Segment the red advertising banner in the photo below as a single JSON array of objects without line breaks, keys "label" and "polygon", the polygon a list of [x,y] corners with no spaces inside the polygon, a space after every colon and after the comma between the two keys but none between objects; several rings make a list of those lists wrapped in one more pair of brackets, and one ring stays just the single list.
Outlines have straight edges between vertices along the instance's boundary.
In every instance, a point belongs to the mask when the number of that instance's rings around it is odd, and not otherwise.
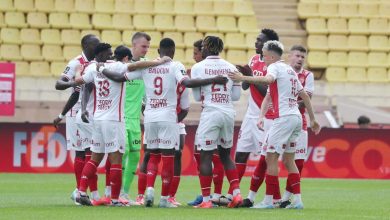
[{"label": "red advertising banner", "polygon": [[15,112],[15,64],[13,63],[0,63],[0,116],[13,116]]},{"label": "red advertising banner", "polygon": [[[328,178],[360,178],[383,179],[390,179],[390,130],[348,129],[323,129],[319,135],[315,136],[309,132],[309,138],[308,157],[303,172],[303,177]],[[2,123],[0,126],[0,148],[2,153],[0,155],[0,172],[35,173],[68,173],[73,172],[73,168],[74,152],[68,152],[66,149],[65,128],[63,125],[57,130],[49,124],[24,124]],[[195,159],[193,157],[193,146],[196,126],[187,126],[187,132],[186,143],[183,151],[182,162],[182,171],[183,175],[197,175]],[[251,175],[257,163],[258,156],[252,154],[248,163],[246,175]],[[281,164],[281,175],[286,177],[286,172]],[[239,128],[235,128],[235,138],[236,140]],[[99,172],[105,172],[102,167]]]}]

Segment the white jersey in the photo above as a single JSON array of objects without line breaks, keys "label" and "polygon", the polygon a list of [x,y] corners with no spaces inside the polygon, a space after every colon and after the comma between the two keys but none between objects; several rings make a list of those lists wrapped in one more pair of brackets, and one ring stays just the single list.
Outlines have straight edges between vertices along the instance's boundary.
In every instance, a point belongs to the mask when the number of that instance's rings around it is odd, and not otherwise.
[{"label": "white jersey", "polygon": [[[69,62],[66,67],[62,74],[62,75],[70,81],[74,81],[76,77],[82,75],[86,67],[88,66],[89,62],[87,58],[85,56],[83,52],[82,54],[76,57],[70,61]],[[67,116],[74,117],[75,117],[77,112],[80,108],[81,107],[80,102],[81,99],[79,98],[79,100],[72,108],[67,114]],[[72,93],[75,91],[80,91],[80,87],[75,87],[77,88],[72,88]],[[81,93],[80,96],[78,96],[81,97]]]},{"label": "white jersey", "polygon": [[[240,86],[240,84],[234,84],[232,80],[228,77],[228,81],[225,85],[212,84],[200,87],[200,92],[202,103],[204,108],[213,109],[229,114],[235,114],[235,112],[232,100],[232,94],[233,86]],[[194,65],[191,70],[191,77],[195,79],[197,78],[202,79],[212,78],[218,76],[223,76],[227,77],[228,73],[231,72],[237,71],[236,67],[232,64],[223,59],[218,56],[208,56],[207,58],[200,62]]]},{"label": "white jersey", "polygon": [[172,62],[168,62],[155,67],[151,67],[131,72],[125,72],[126,80],[143,79],[145,84],[146,104],[144,115],[144,123],[167,121],[165,122],[177,122],[177,115],[176,111],[177,103],[177,84],[187,77],[184,65],[179,62],[174,61]]},{"label": "white jersey", "polygon": [[302,90],[303,88],[299,80],[297,75],[292,67],[282,61],[278,61],[268,66],[267,70],[267,74],[272,76],[276,80],[269,85],[268,91],[271,97],[274,110],[275,118],[287,115],[300,115],[297,102],[298,95]]},{"label": "white jersey", "polygon": [[[96,61],[88,66],[88,71],[81,77],[85,83],[94,82],[95,86],[95,96],[94,109],[93,113],[95,121],[103,120],[108,121],[117,121],[121,122],[124,121],[124,101],[125,87],[123,82],[119,83],[108,79],[104,74],[96,72]],[[128,66],[120,62],[110,62],[110,61],[105,64],[105,68],[112,71],[117,72],[124,72]]]}]

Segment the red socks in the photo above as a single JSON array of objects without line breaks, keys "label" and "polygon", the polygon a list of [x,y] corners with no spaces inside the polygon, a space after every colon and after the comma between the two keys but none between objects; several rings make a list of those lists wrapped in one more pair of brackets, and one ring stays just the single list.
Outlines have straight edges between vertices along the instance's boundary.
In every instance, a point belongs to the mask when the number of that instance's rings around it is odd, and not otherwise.
[{"label": "red socks", "polygon": [[[288,175],[286,190],[293,193],[294,194],[300,194],[300,177],[299,173],[292,173]],[[287,187],[288,186],[290,187]]]},{"label": "red socks", "polygon": [[226,170],[226,176],[230,184],[229,192],[231,189],[231,193],[228,194],[232,194],[235,189],[239,189],[239,181],[238,174],[236,169],[232,169],[230,170]]},{"label": "red socks", "polygon": [[110,172],[111,164],[108,158],[107,158],[105,166],[106,175],[105,184],[106,186],[110,186]]},{"label": "red socks", "polygon": [[266,156],[262,155],[261,156],[256,167],[251,179],[250,190],[254,192],[257,192],[264,180],[265,176],[266,169],[267,167],[265,157]]},{"label": "red socks", "polygon": [[139,195],[143,195],[145,193],[147,182],[147,175],[145,173],[139,172],[138,175],[138,193]]},{"label": "red socks", "polygon": [[212,161],[214,166],[213,169],[213,175],[214,189],[214,193],[221,194],[222,192],[223,181],[224,175],[224,167],[220,159],[219,155],[213,154]]},{"label": "red socks", "polygon": [[194,155],[195,161],[196,159],[198,173],[199,173],[200,161],[200,153],[195,152]]},{"label": "red socks", "polygon": [[[266,195],[274,195],[277,190],[278,192],[279,184],[278,176],[274,176],[266,174],[265,183],[266,181]],[[274,199],[276,199],[275,197]]]},{"label": "red socks", "polygon": [[110,170],[110,174],[111,192],[111,198],[114,199],[118,199],[119,197],[122,181],[122,165],[120,164],[112,164]]},{"label": "red socks", "polygon": [[161,158],[161,154],[158,154],[150,153],[150,158],[147,167],[147,187],[154,187],[154,185],[158,170],[158,166],[160,162]]},{"label": "red socks", "polygon": [[199,175],[200,182],[202,194],[203,197],[210,196],[211,188],[212,176],[205,176]]},{"label": "red socks", "polygon": [[300,176],[302,173],[302,171],[304,163],[304,159],[299,159],[295,160],[295,163],[299,171]]},{"label": "red socks", "polygon": [[84,159],[77,157],[76,157],[74,161],[74,172],[76,180],[77,188],[78,190],[80,187],[80,181],[83,170],[85,163]]},{"label": "red socks", "polygon": [[175,197],[180,181],[180,176],[173,176],[170,188],[169,196],[171,197]]},{"label": "red socks", "polygon": [[174,155],[163,155],[162,158],[163,165],[162,170],[161,176],[162,182],[162,187],[161,196],[168,196],[170,191],[170,188],[172,180],[174,169]]},{"label": "red socks", "polygon": [[245,172],[247,164],[245,163],[236,163],[236,167],[238,175],[239,180],[240,182]]},{"label": "red socks", "polygon": [[80,180],[80,184],[79,191],[84,192],[86,192],[88,185],[88,179],[92,178],[96,174],[98,163],[92,160],[89,160],[85,165],[83,170],[82,173]]}]

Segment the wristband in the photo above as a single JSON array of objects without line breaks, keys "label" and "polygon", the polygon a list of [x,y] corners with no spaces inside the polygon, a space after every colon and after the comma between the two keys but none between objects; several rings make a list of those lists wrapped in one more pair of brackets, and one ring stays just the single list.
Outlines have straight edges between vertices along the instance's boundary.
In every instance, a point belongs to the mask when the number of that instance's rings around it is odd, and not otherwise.
[{"label": "wristband", "polygon": [[65,116],[60,113],[58,116],[59,119],[63,119],[64,117]]}]

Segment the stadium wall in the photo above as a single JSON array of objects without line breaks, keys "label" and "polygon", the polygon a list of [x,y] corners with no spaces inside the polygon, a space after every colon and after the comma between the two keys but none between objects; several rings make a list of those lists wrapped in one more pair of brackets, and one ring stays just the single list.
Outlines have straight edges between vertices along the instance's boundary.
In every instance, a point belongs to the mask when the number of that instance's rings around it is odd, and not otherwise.
[{"label": "stadium wall", "polygon": [[[303,173],[303,177],[324,178],[359,178],[382,179],[390,179],[390,139],[389,130],[383,129],[379,130],[351,129],[332,129],[324,128],[318,137],[309,132],[309,139],[308,156]],[[65,126],[61,125],[57,131],[51,124],[10,123],[0,123],[0,147],[1,151],[0,158],[0,172],[13,173],[69,173],[73,172],[72,166],[74,157],[74,153],[66,151]],[[196,126],[188,126],[186,142],[183,153],[183,160],[182,165],[183,175],[197,175],[196,164],[193,158],[193,145]],[[258,155],[251,155],[245,175],[250,176],[255,168]],[[281,176],[286,176],[287,172],[282,167],[281,163]],[[235,127],[235,141],[237,138],[239,127]],[[104,171],[101,165],[99,172],[103,173]]]}]

